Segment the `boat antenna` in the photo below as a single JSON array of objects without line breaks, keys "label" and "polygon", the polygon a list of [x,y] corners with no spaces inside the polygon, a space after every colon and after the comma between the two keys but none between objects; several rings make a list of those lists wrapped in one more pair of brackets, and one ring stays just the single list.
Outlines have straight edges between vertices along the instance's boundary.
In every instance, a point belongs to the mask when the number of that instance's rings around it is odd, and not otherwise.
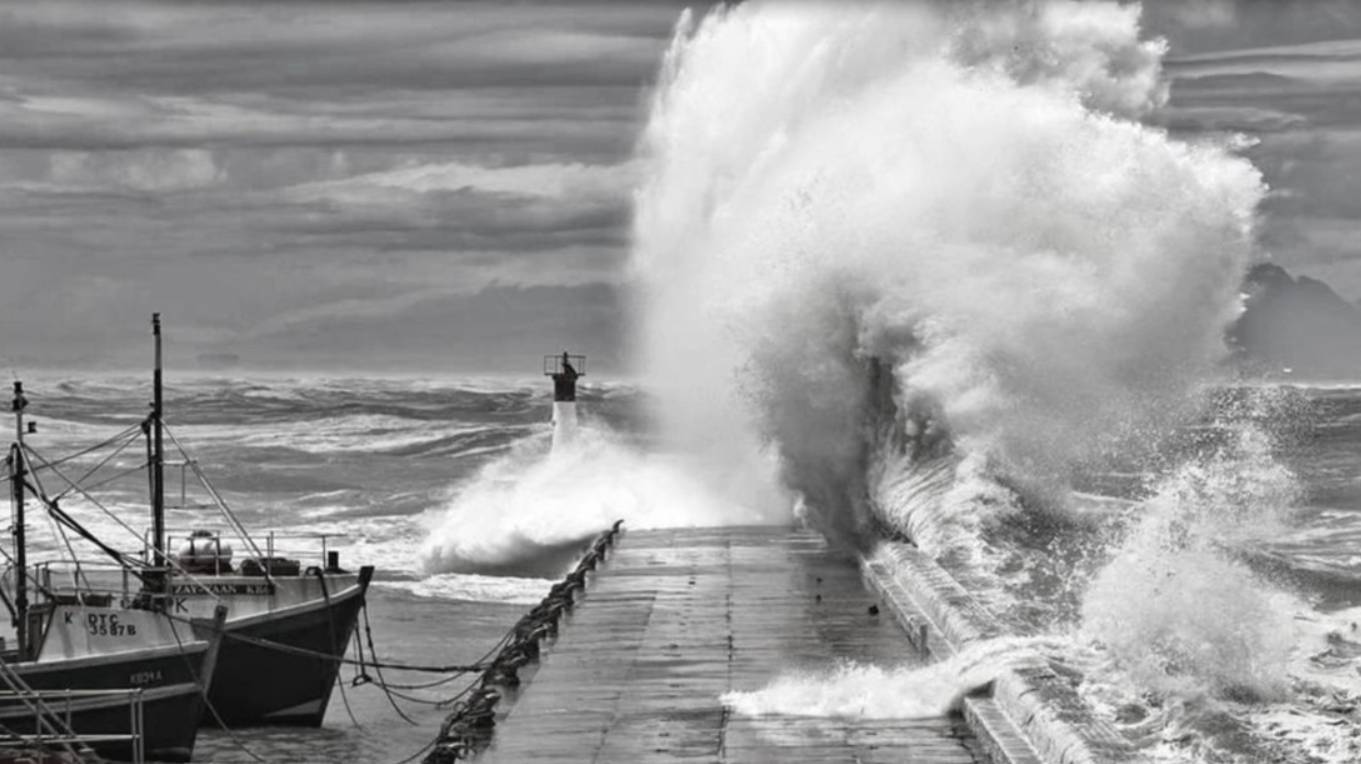
[{"label": "boat antenna", "polygon": [[152,430],[153,449],[152,466],[152,494],[151,498],[153,519],[153,563],[156,568],[163,568],[166,564],[165,558],[164,519],[164,454],[163,429],[162,349],[160,312],[155,312],[152,317],[152,324],[155,350],[153,379]]},{"label": "boat antenna", "polygon": [[28,610],[25,527],[25,462],[23,448],[24,423],[23,412],[27,405],[27,401],[23,394],[22,383],[16,380],[13,384],[14,395],[12,407],[16,423],[16,442],[12,445],[9,458],[9,467],[12,491],[13,521],[12,531],[15,554],[16,581],[15,588],[15,627],[19,654],[22,660],[27,658],[28,637],[27,614]]}]

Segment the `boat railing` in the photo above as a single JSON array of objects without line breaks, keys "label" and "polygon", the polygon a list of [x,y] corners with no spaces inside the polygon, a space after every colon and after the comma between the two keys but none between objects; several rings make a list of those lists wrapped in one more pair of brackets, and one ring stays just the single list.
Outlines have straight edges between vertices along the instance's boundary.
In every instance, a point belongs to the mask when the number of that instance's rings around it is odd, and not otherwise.
[{"label": "boat railing", "polygon": [[264,549],[268,557],[295,557],[306,564],[309,559],[316,564],[324,568],[328,566],[329,555],[333,541],[345,537],[334,534],[282,533],[270,531],[265,535]]},{"label": "boat railing", "polygon": [[54,560],[38,562],[33,565],[32,580],[37,590],[38,601],[46,599],[62,604],[82,604],[92,606],[108,606],[116,599],[120,605],[127,606],[141,588],[141,582],[127,567],[116,562],[90,559],[86,560]]},{"label": "boat railing", "polygon": [[[211,589],[200,578],[208,579],[222,575],[261,575],[296,575],[314,566],[332,573],[339,568],[338,553],[333,548],[345,535],[268,531],[257,539],[257,546],[264,561],[249,553],[228,559],[208,556],[192,565],[186,565],[177,554],[182,544],[193,541],[213,549],[228,548],[232,537],[228,531],[209,531],[207,535],[201,530],[190,532],[179,531],[167,534],[168,568],[143,568],[142,576],[160,569],[175,579]],[[30,565],[34,601],[48,600],[60,604],[80,604],[90,606],[128,606],[145,595],[142,577],[127,566],[111,560],[89,558],[73,560],[49,560]],[[242,563],[248,559],[255,560],[246,566]]]},{"label": "boat railing", "polygon": [[[330,571],[338,565],[332,554],[335,544],[347,538],[345,534],[333,534],[270,530],[260,534],[252,534],[254,546],[264,558],[272,562],[284,559],[296,560],[301,568],[317,566]],[[167,532],[167,550],[172,556],[185,545],[193,543],[196,550],[201,543],[205,550],[219,550],[217,555],[204,555],[205,560],[195,572],[217,575],[228,573],[240,567],[241,560],[255,556],[252,551],[240,549],[239,544],[233,545],[237,538],[231,530],[198,528],[189,531],[177,530]],[[225,548],[231,553],[225,557],[219,552]]]},{"label": "boat railing", "polygon": [[[134,763],[145,762],[144,698],[142,688],[125,689],[85,690],[74,689],[54,690],[0,690],[0,700],[13,699],[41,709],[42,713],[34,716],[34,732],[30,734],[11,723],[7,727],[8,734],[0,735],[0,748],[77,746],[98,743],[128,743]],[[129,711],[128,733],[92,734],[71,734],[75,703],[84,699],[118,697],[126,698]],[[50,727],[44,731],[43,718],[60,720],[55,730]]]},{"label": "boat railing", "polygon": [[[146,606],[148,593],[143,579],[124,566],[111,561],[80,560],[76,561],[47,561],[34,565],[32,580],[36,588],[35,601],[64,605],[78,605],[90,607],[133,607]],[[174,568],[148,568],[141,570],[142,576],[159,574],[209,590],[208,585],[192,572]],[[208,577],[200,571],[199,576]]]}]

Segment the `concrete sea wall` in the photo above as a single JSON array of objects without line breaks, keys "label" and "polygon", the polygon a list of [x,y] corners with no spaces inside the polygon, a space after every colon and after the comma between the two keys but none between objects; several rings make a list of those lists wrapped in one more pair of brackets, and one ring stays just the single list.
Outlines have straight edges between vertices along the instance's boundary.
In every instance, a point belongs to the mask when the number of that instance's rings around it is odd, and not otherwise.
[{"label": "concrete sea wall", "polygon": [[[1055,670],[1039,653],[1011,663],[987,688],[964,699],[964,716],[994,760],[1011,764],[1104,764],[1135,760],[1131,745],[1108,723],[1098,718],[1075,690],[1069,677]],[[983,640],[1005,637],[1007,633],[972,596],[937,563],[908,543],[885,541],[861,559],[861,571],[868,587],[878,594],[918,648],[936,658],[947,658]]]}]

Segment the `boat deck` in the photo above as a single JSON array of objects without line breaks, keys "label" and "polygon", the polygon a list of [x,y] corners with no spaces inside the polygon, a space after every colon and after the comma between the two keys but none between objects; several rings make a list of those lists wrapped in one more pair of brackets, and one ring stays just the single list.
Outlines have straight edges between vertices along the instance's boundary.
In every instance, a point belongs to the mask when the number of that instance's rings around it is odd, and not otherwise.
[{"label": "boat deck", "polygon": [[732,762],[906,762],[940,764],[981,761],[978,745],[961,719],[883,720],[737,716],[724,708],[718,698],[728,690],[759,690],[787,671],[829,669],[845,659],[888,667],[920,661],[888,611],[870,614],[875,598],[864,589],[855,560],[834,556],[819,536],[776,528],[712,528],[708,529],[625,532],[533,674],[529,674],[513,703],[507,698],[490,748],[478,760],[485,762],[569,761],[647,762],[683,759]]}]

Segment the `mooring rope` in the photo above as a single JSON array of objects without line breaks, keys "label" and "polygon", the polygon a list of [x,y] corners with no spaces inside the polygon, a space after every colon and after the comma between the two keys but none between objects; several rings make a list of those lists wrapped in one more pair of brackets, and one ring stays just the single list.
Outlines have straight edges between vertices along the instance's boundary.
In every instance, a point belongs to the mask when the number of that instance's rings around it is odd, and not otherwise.
[{"label": "mooring rope", "polygon": [[[170,623],[171,630],[176,640],[180,655],[183,660],[190,675],[198,686],[200,696],[206,708],[217,725],[224,731],[230,742],[254,760],[263,764],[268,764],[267,760],[263,758],[246,745],[224,721],[210,699],[208,689],[195,670],[191,661],[186,653],[178,632],[174,625],[174,620],[172,616]],[[220,654],[220,635],[218,648]],[[214,624],[221,624],[216,619]]]},{"label": "mooring rope", "polygon": [[[374,665],[378,678],[377,684],[382,688],[390,704],[401,718],[413,726],[418,726],[418,723],[404,712],[402,710],[393,697],[394,693],[388,688],[381,669]],[[367,602],[363,609],[364,629],[369,643],[370,653],[376,658],[377,653],[373,643],[367,608]]]},{"label": "mooring rope", "polygon": [[[311,569],[318,581],[325,601],[325,610],[327,618],[326,627],[330,645],[330,654],[336,654],[335,625],[329,592],[324,573],[318,568]],[[339,678],[340,666],[336,665],[336,678],[331,681],[338,686],[346,712],[352,723],[357,728],[363,728],[355,716],[350,705],[343,681],[335,681]],[[323,686],[322,689],[323,694],[330,688]]]},{"label": "mooring rope", "polygon": [[[544,638],[556,636],[560,618],[573,607],[573,592],[584,589],[587,575],[602,561],[623,526],[621,519],[598,538],[574,570],[552,588],[542,602],[519,620],[509,633],[511,639],[502,639],[502,646],[478,679],[446,702],[452,707],[427,755],[423,760],[424,764],[449,764],[473,757],[489,744],[495,723],[495,708],[502,694],[497,688],[514,688],[520,684],[519,670],[540,657],[540,643]],[[419,752],[399,764],[414,760]]]},{"label": "mooring rope", "polygon": [[[333,654],[295,646],[259,637],[224,630],[223,634],[225,638],[247,643],[255,646],[295,655],[362,667],[377,665],[372,661],[363,661]],[[378,665],[388,669],[430,673],[470,673],[483,670],[487,667],[479,663],[470,664],[422,665],[384,662]],[[165,617],[202,628],[208,628],[207,624],[200,622],[195,623],[190,617],[168,613],[164,613]]]}]

